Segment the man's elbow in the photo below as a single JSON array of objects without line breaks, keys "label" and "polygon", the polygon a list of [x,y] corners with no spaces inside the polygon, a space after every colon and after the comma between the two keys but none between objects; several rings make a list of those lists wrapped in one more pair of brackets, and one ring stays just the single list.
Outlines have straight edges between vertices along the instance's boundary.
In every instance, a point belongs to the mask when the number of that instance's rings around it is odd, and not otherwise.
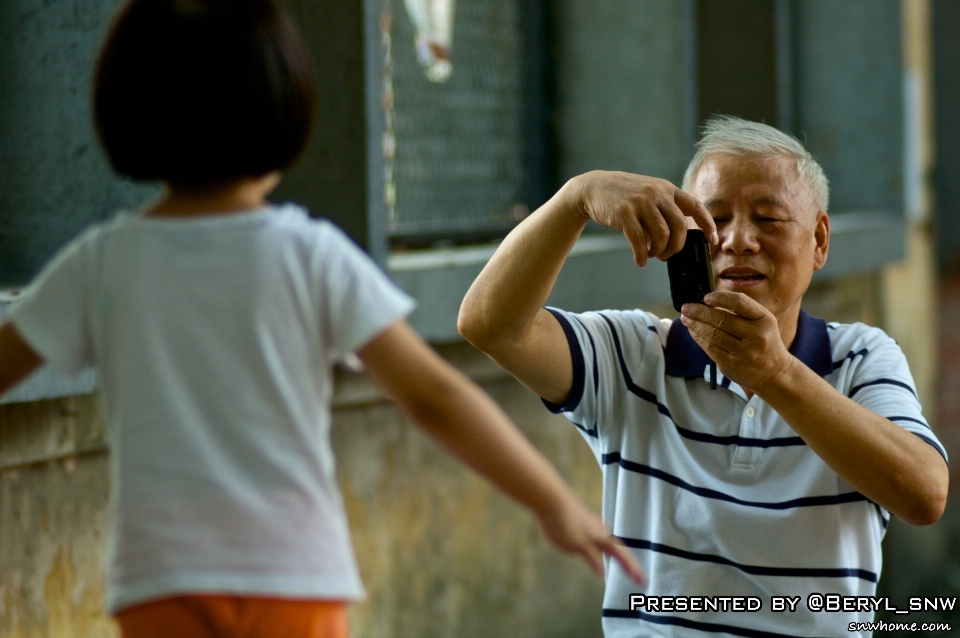
[{"label": "man's elbow", "polygon": [[900,517],[905,522],[914,526],[927,526],[936,523],[942,515],[946,505],[925,504],[920,506],[912,508],[910,512]]},{"label": "man's elbow", "polygon": [[915,498],[908,509],[899,518],[909,524],[916,526],[932,525],[940,519],[945,510],[947,499],[947,489],[948,479],[929,488]]},{"label": "man's elbow", "polygon": [[459,334],[468,342],[475,345],[474,341],[476,337],[477,330],[474,322],[470,316],[461,308],[458,314],[456,326]]},{"label": "man's elbow", "polygon": [[487,352],[491,338],[491,331],[485,326],[483,321],[474,313],[469,312],[462,305],[457,318],[457,329],[459,334],[469,343],[481,351]]}]

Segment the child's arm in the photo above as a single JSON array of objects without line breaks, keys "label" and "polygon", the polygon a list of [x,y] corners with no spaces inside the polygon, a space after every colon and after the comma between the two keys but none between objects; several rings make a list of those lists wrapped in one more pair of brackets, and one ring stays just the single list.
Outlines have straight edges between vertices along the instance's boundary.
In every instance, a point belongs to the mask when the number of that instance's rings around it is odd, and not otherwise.
[{"label": "child's arm", "polygon": [[43,360],[20,336],[10,321],[0,326],[0,396],[32,372],[42,364]]},{"label": "child's arm", "polygon": [[358,352],[369,376],[409,416],[425,431],[455,456],[491,481],[503,491],[533,510],[546,536],[563,550],[583,557],[595,572],[602,575],[601,553],[611,554],[637,582],[643,582],[644,577],[633,555],[609,533],[602,521],[577,498],[552,466],[517,429],[491,398],[434,352],[405,321],[401,320],[391,325]]}]

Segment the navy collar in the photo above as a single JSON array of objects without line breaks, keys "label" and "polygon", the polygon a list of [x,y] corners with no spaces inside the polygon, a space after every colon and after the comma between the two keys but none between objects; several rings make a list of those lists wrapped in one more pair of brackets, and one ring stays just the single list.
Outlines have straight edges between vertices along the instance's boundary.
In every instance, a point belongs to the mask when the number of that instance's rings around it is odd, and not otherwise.
[{"label": "navy collar", "polygon": [[[822,377],[833,372],[831,344],[826,322],[822,319],[810,316],[802,308],[799,313],[796,335],[789,352]],[[702,377],[710,359],[690,335],[687,327],[682,324],[679,319],[674,319],[668,334],[665,352],[666,375],[678,377]]]}]

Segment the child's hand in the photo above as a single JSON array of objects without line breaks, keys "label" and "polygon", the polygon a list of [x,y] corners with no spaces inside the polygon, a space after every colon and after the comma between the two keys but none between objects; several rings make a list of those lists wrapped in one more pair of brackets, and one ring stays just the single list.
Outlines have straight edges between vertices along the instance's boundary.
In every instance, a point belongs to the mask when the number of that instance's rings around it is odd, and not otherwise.
[{"label": "child's hand", "polygon": [[614,558],[634,581],[641,585],[646,585],[646,577],[631,551],[612,535],[599,517],[591,511],[581,502],[572,496],[549,511],[538,515],[539,523],[544,534],[557,546],[564,551],[581,556],[598,576],[603,576],[602,554],[607,554]]}]

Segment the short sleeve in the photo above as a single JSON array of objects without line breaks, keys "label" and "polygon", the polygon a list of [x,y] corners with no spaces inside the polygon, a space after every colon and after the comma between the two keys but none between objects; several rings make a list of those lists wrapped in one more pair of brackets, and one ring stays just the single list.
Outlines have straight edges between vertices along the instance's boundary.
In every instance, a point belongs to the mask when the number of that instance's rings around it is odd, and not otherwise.
[{"label": "short sleeve", "polygon": [[415,307],[413,299],[391,282],[375,263],[340,230],[328,222],[324,226],[324,238],[321,248],[321,294],[324,300],[324,337],[327,347],[331,349],[335,359],[339,359],[359,349],[396,320],[408,315]]},{"label": "short sleeve", "polygon": [[27,288],[19,300],[13,304],[7,317],[28,344],[60,373],[68,377],[74,376],[94,363],[88,297],[89,293],[92,258],[98,233],[95,226],[71,242],[53,258]]},{"label": "short sleeve", "polygon": [[646,371],[656,371],[658,366],[652,365],[649,356],[658,356],[662,362],[661,336],[658,331],[662,328],[660,321],[654,316],[640,310],[624,311],[610,310],[574,313],[548,307],[563,329],[570,348],[574,371],[573,385],[565,405],[557,405],[544,400],[545,407],[556,413],[563,413],[589,440],[606,437],[605,428],[616,427],[626,394],[644,391],[634,384],[643,377]]},{"label": "short sleeve", "polygon": [[924,417],[915,386],[905,355],[895,341],[878,330],[881,335],[865,348],[853,354],[851,378],[847,395],[856,402],[921,438],[935,448],[947,460],[946,448],[939,441]]}]

